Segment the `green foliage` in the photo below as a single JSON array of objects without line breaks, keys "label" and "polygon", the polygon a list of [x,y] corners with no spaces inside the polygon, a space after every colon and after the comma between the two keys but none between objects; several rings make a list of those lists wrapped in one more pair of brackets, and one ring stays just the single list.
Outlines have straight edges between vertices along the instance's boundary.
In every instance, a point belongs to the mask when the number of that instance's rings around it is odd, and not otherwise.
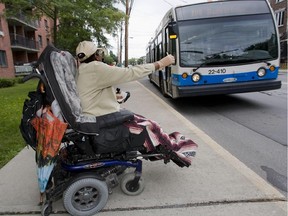
[{"label": "green foliage", "polygon": [[15,77],[17,78],[12,78],[6,79],[8,78],[4,79],[6,78],[0,78],[0,88],[11,87],[15,85],[16,83],[20,84],[23,83],[23,77]]},{"label": "green foliage", "polygon": [[118,62],[118,58],[111,50],[109,55],[113,58],[114,62]]},{"label": "green foliage", "polygon": [[142,57],[138,59],[137,60],[137,64],[140,65],[144,63],[144,59],[146,59]]},{"label": "green foliage", "polygon": [[16,77],[14,78],[16,83],[20,84],[24,83],[23,78],[25,77],[23,76],[18,76],[20,77]]},{"label": "green foliage", "polygon": [[15,79],[1,79],[0,77],[0,88],[10,87],[15,85],[16,81]]},{"label": "green foliage", "polygon": [[100,46],[105,45],[109,46],[107,37],[104,35],[105,33],[109,34],[114,35],[120,23],[124,16],[124,13],[120,11],[113,6],[113,1],[109,0],[101,1],[77,0],[77,4],[74,5],[69,13],[62,13],[59,19],[58,43],[59,47],[66,50],[70,51],[72,54],[75,53],[75,49],[79,42],[85,40],[96,40]]},{"label": "green foliage", "polygon": [[[19,13],[19,11],[31,17],[38,17],[44,14],[55,20],[58,21],[57,32],[55,27],[53,34],[54,36],[54,44],[59,48],[70,52],[74,55],[76,47],[81,40],[96,40],[101,45],[107,45],[109,48],[108,40],[104,33],[114,35],[118,27],[125,16],[125,13],[114,7],[114,3],[119,2],[119,0],[72,0],[35,0],[31,1],[25,0],[0,0],[0,2],[5,3],[8,9],[6,11],[6,15],[14,15]],[[31,13],[33,7],[33,14]]]},{"label": "green foliage", "polygon": [[137,59],[136,58],[132,58],[128,60],[128,64],[130,65],[134,65],[133,66],[137,64]]},{"label": "green foliage", "polygon": [[0,168],[2,167],[10,160],[21,150],[25,147],[25,143],[23,139],[19,130],[20,121],[22,112],[23,103],[27,96],[29,91],[36,89],[37,84],[37,80],[30,81],[22,85],[16,84],[15,86],[8,88],[4,88],[0,89],[0,122],[1,120],[0,127]]},{"label": "green foliage", "polygon": [[110,56],[105,56],[104,58],[104,62],[107,64],[112,65],[113,63],[114,62],[115,62],[113,58]]}]

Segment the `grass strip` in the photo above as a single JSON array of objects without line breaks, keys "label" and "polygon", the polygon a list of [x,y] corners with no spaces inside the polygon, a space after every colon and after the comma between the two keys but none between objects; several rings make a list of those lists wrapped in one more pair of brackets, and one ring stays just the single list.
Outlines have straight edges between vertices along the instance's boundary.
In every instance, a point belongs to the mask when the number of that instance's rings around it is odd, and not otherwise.
[{"label": "grass strip", "polygon": [[0,149],[0,168],[1,168],[22,150],[26,145],[23,139],[19,129],[20,121],[22,113],[23,103],[27,96],[29,91],[35,91],[38,81],[36,80],[31,80],[23,84],[16,84],[15,86],[6,88],[0,88]]}]

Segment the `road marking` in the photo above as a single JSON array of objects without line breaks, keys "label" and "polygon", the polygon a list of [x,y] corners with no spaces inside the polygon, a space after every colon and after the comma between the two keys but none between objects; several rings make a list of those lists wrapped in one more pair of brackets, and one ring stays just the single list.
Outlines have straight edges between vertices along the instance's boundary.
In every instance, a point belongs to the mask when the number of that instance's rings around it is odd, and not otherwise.
[{"label": "road marking", "polygon": [[[203,131],[197,127],[191,122],[188,120],[181,114],[170,106],[164,101],[147,88],[144,85],[137,81],[138,86],[139,85],[166,108],[173,114],[186,126],[191,130],[203,141],[213,150],[245,177],[258,188],[266,194],[270,194],[274,197],[269,197],[272,199],[281,199],[286,200],[285,196],[283,195],[276,189],[256,173],[239,160],[220,145],[210,137]],[[283,205],[279,204],[280,208],[282,208],[285,212],[288,209]]]}]

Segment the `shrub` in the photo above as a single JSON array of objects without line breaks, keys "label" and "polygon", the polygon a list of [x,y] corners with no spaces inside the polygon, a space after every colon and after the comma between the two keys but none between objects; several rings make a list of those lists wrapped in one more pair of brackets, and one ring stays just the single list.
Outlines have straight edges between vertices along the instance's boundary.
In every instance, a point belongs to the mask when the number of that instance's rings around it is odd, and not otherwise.
[{"label": "shrub", "polygon": [[0,88],[10,87],[15,85],[16,81],[15,79],[0,79]]},{"label": "shrub", "polygon": [[24,83],[23,80],[23,76],[20,76],[15,78],[15,82],[19,84],[23,84]]}]

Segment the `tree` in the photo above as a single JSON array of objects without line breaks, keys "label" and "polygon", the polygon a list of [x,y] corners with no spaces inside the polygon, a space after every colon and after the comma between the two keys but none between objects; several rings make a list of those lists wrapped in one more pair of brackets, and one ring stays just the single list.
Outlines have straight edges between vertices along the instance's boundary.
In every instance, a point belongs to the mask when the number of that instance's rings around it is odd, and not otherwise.
[{"label": "tree", "polygon": [[111,56],[108,55],[104,57],[104,62],[109,65],[114,65],[115,61],[114,60]]},{"label": "tree", "polygon": [[113,61],[117,63],[118,61],[118,56],[116,56],[111,50],[109,54],[113,59]]},{"label": "tree", "polygon": [[138,59],[137,60],[137,64],[139,65],[144,64],[145,56],[142,57]]},{"label": "tree", "polygon": [[39,17],[45,14],[49,17],[54,20],[54,28],[53,33],[54,43],[58,48],[70,51],[71,53],[75,53],[75,49],[80,40],[94,40],[100,45],[105,45],[109,47],[108,40],[105,34],[115,35],[118,27],[125,16],[123,12],[114,7],[114,3],[119,2],[119,0],[40,0],[0,0],[1,3],[5,3],[8,9],[6,11],[8,16],[14,15],[20,12],[32,18]]},{"label": "tree", "polygon": [[97,41],[99,46],[105,45],[109,48],[108,40],[105,33],[115,36],[117,29],[120,24],[120,21],[124,18],[125,14],[113,6],[113,0],[100,0],[96,1],[92,0],[77,0],[77,4],[76,8],[75,5],[71,8],[70,13],[62,13],[59,19],[58,41],[62,48],[66,49],[72,52],[80,41],[85,40],[93,40]]},{"label": "tree", "polygon": [[134,66],[137,64],[137,59],[136,58],[132,58],[128,60],[128,64]]}]

